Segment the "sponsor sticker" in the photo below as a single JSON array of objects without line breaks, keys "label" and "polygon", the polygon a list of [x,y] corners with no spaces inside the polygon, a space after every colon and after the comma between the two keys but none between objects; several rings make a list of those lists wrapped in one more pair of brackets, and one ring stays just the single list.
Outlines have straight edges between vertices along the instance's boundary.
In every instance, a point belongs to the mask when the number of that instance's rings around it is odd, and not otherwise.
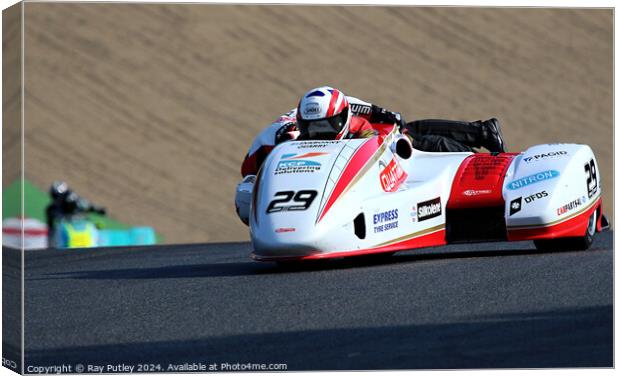
[{"label": "sponsor sticker", "polygon": [[463,192],[462,194],[466,196],[475,196],[492,193],[492,191],[490,190],[474,190],[470,189]]},{"label": "sponsor sticker", "polygon": [[510,208],[509,215],[511,216],[515,214],[521,210],[522,204],[522,197],[518,197],[510,202]]},{"label": "sponsor sticker", "polygon": [[378,233],[398,228],[398,209],[394,209],[378,213],[373,215],[373,219],[374,233]]},{"label": "sponsor sticker", "polygon": [[370,114],[371,112],[371,107],[366,105],[356,104],[350,104],[351,110],[352,113],[357,114]]},{"label": "sponsor sticker", "polygon": [[525,177],[514,180],[508,183],[507,188],[511,190],[517,190],[527,186],[558,177],[561,174],[556,170],[548,170],[540,172]]},{"label": "sponsor sticker", "polygon": [[297,148],[299,149],[314,148],[323,148],[328,146],[331,145],[340,143],[342,141],[330,140],[325,140],[323,141],[306,141],[300,142],[297,144]]},{"label": "sponsor sticker", "polygon": [[543,198],[548,197],[548,193],[544,190],[540,192],[538,192],[529,196],[525,197],[525,203],[530,203],[538,199],[542,199]]},{"label": "sponsor sticker", "polygon": [[579,207],[584,204],[585,204],[586,200],[585,196],[581,197],[568,203],[558,208],[557,208],[556,212],[558,216],[565,214]]},{"label": "sponsor sticker", "polygon": [[523,205],[531,203],[538,199],[542,199],[548,197],[548,193],[544,190],[543,191],[535,193],[525,197],[521,196],[511,201],[509,209],[509,215],[511,216],[521,211]]},{"label": "sponsor sticker", "polygon": [[274,231],[277,233],[283,233],[294,232],[297,230],[294,228],[278,228]]},{"label": "sponsor sticker", "polygon": [[314,102],[310,102],[305,105],[305,106],[303,110],[304,115],[307,116],[313,116],[320,115],[321,111],[321,107],[320,107],[319,103]]},{"label": "sponsor sticker", "polygon": [[[407,175],[393,157],[392,159],[383,169],[380,173],[380,182],[382,189],[386,192],[392,192],[396,191],[401,184],[405,181]],[[381,161],[380,166],[384,164]]]},{"label": "sponsor sticker", "polygon": [[297,154],[294,153],[282,155],[274,172],[275,175],[293,173],[311,173],[320,170],[322,164],[314,160],[310,160],[305,158],[312,158],[326,155],[329,153],[319,152],[309,152],[311,153]]},{"label": "sponsor sticker", "polygon": [[439,197],[430,200],[421,202],[417,204],[417,217],[419,222],[436,217],[441,215],[442,211],[441,201]]},{"label": "sponsor sticker", "polygon": [[554,157],[560,157],[568,155],[568,151],[550,151],[552,152],[538,154],[522,158],[527,163],[533,162],[537,161]]}]

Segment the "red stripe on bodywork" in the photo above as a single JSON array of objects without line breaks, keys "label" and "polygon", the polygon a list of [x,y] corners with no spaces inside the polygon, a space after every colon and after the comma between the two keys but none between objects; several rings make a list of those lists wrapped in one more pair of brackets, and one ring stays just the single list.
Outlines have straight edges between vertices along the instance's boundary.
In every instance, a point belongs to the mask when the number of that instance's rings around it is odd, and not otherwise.
[{"label": "red stripe on bodywork", "polygon": [[477,153],[465,158],[461,164],[454,178],[450,197],[447,206],[448,209],[457,209],[472,208],[504,206],[504,201],[502,193],[506,172],[517,153],[506,153],[497,155],[493,155],[486,153]]},{"label": "red stripe on bodywork", "polygon": [[351,158],[341,174],[324,207],[319,216],[317,222],[321,221],[321,220],[350,184],[355,177],[380,147],[379,138],[371,138],[366,141],[354,154]]},{"label": "red stripe on bodywork", "polygon": [[596,209],[601,207],[602,200],[600,197],[596,203],[582,213],[574,217],[554,225],[548,226],[540,225],[540,227],[508,229],[507,233],[509,241],[515,241],[541,239],[550,239],[562,237],[584,237],[588,224],[589,218]]},{"label": "red stripe on bodywork", "polygon": [[410,249],[444,245],[446,244],[445,235],[445,228],[435,232],[381,247],[377,247],[368,249],[356,250],[328,253],[319,253],[303,256],[263,256],[252,254],[252,258],[258,261],[297,261],[310,260],[327,259],[366,255],[400,251]]}]

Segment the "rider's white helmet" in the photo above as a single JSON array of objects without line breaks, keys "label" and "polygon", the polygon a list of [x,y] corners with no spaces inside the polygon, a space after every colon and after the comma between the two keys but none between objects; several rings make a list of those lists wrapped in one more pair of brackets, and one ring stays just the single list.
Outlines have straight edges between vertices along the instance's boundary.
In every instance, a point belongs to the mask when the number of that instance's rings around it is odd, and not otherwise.
[{"label": "rider's white helmet", "polygon": [[328,86],[323,86],[309,91],[301,98],[297,110],[297,127],[301,134],[300,137],[308,139],[342,139],[346,137],[348,133],[351,119],[351,113],[348,101],[343,92]]}]

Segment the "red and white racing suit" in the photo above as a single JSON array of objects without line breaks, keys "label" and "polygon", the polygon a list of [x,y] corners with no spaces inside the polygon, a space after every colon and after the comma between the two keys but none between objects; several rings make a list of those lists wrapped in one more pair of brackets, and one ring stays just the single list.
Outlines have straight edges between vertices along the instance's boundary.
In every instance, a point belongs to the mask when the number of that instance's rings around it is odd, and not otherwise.
[{"label": "red and white racing suit", "polygon": [[[294,109],[289,112],[281,116],[274,122],[257,135],[247,153],[241,167],[241,176],[256,175],[263,162],[274,147],[279,143],[283,141],[296,139],[300,134],[295,128],[297,109]],[[390,113],[394,118],[395,114],[354,97],[346,97],[350,105],[351,119],[348,138],[362,138],[369,137],[376,133],[370,121],[377,122],[381,122],[381,119],[376,119],[378,114],[383,114]]]}]

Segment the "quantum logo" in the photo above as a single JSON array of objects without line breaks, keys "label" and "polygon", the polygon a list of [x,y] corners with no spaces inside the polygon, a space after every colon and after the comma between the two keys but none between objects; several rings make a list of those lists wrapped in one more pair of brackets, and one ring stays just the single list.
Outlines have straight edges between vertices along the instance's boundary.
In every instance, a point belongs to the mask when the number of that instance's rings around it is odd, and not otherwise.
[{"label": "quantum logo", "polygon": [[547,170],[515,180],[507,184],[507,188],[510,190],[516,190],[520,189],[529,185],[535,184],[540,182],[558,177],[561,174],[556,170]]},{"label": "quantum logo", "polygon": [[[397,190],[400,185],[404,182],[407,176],[405,172],[396,161],[395,159],[392,159],[386,167],[381,171],[380,176],[380,181],[382,189],[387,192],[393,192]],[[384,165],[381,162],[380,165]]]}]

